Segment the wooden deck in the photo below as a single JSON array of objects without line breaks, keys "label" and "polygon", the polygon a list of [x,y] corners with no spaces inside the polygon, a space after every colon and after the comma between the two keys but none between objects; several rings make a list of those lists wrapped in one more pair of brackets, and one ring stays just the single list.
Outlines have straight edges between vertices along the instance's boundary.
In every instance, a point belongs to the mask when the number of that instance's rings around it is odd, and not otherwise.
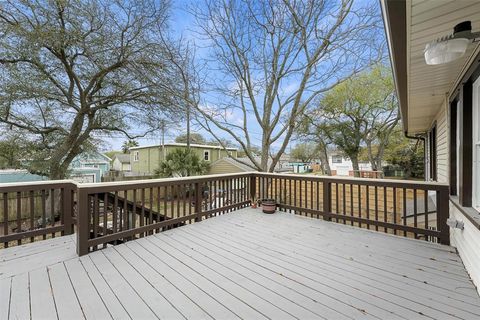
[{"label": "wooden deck", "polygon": [[80,258],[76,257],[74,237],[68,236],[1,250],[0,255],[0,319],[73,319],[77,318],[100,319],[183,319],[213,318],[218,319],[291,319],[480,319],[480,299],[466,272],[460,259],[452,247],[444,246],[284,213],[265,215],[258,210],[243,209],[228,214],[101,250]]}]

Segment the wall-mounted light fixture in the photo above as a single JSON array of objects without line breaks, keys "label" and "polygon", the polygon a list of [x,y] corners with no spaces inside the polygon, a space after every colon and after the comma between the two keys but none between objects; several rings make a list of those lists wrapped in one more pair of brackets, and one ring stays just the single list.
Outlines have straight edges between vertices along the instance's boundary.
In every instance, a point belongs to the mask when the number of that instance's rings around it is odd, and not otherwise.
[{"label": "wall-mounted light fixture", "polygon": [[455,60],[463,56],[467,49],[469,44],[479,38],[480,38],[480,32],[471,33],[471,21],[465,21],[455,25],[453,34],[438,39],[426,45],[424,52],[425,60],[428,65],[433,65],[444,64]]}]

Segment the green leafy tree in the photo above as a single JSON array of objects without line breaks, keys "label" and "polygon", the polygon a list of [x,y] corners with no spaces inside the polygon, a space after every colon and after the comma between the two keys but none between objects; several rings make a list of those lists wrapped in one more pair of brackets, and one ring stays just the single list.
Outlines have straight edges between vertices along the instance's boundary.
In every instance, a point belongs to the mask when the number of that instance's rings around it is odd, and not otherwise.
[{"label": "green leafy tree", "polygon": [[122,151],[124,154],[129,153],[130,149],[130,148],[134,147],[138,147],[139,145],[139,143],[137,141],[130,139],[125,141],[124,142],[122,145]]},{"label": "green leafy tree", "polygon": [[203,175],[207,173],[211,165],[206,161],[200,158],[197,154],[192,151],[185,148],[179,148],[171,152],[167,155],[165,160],[161,162],[159,168],[155,170],[155,175],[163,177],[181,177],[195,175]]},{"label": "green leafy tree", "polygon": [[[197,133],[191,133],[190,136],[190,143],[197,144],[206,144],[206,140],[201,134]],[[180,143],[187,143],[187,134],[183,134],[181,135],[180,135],[175,138],[175,142]]]},{"label": "green leafy tree", "polygon": [[301,143],[299,144],[298,144],[291,150],[290,155],[291,159],[295,159],[305,163],[309,163],[310,162],[319,156],[319,151],[316,145],[312,143]]},{"label": "green leafy tree", "polygon": [[399,121],[398,109],[391,72],[385,67],[380,65],[374,67],[370,70],[353,77],[344,82],[339,84],[323,96],[311,114],[305,116],[308,120],[307,122],[311,135],[334,145],[346,154],[352,161],[353,169],[359,171],[359,157],[363,147],[367,147],[367,156],[371,163],[373,170],[380,170],[384,151],[392,131]]},{"label": "green leafy tree", "polygon": [[[91,144],[97,136],[119,133],[131,138],[144,135],[158,129],[158,121],[173,103],[169,95],[165,94],[164,85],[177,80],[170,73],[169,65],[163,55],[164,49],[163,34],[167,28],[169,10],[168,1],[137,0],[133,1],[47,1],[26,0],[22,1],[1,1],[0,6],[0,125],[0,130],[16,129],[22,133],[22,140],[35,142],[38,147],[25,164],[29,170],[56,179],[65,179],[70,163]],[[130,134],[133,127],[137,133]]]},{"label": "green leafy tree", "polygon": [[410,139],[406,138],[399,125],[397,126],[393,132],[391,139],[385,151],[385,160],[390,164],[399,167],[404,173],[404,179],[417,178],[423,178],[425,174],[424,169],[424,146],[421,140]]}]

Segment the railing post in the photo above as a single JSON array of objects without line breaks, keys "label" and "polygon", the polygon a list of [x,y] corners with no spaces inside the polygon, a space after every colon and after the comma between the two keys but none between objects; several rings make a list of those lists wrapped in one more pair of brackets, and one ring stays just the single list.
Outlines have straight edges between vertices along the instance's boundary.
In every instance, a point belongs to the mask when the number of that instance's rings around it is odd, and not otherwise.
[{"label": "railing post", "polygon": [[256,177],[253,173],[250,177],[250,198],[251,204],[249,205],[253,205],[255,201],[256,195]]},{"label": "railing post", "polygon": [[77,255],[81,256],[89,253],[88,241],[90,236],[90,228],[89,217],[90,205],[88,199],[88,195],[87,190],[83,190],[80,188],[78,188],[78,201],[77,205],[78,209],[77,224]]},{"label": "railing post", "polygon": [[437,220],[437,230],[440,231],[440,236],[439,241],[441,244],[450,245],[450,228],[447,224],[447,220],[449,217],[449,192],[448,187],[442,187],[436,191]]},{"label": "railing post", "polygon": [[[326,213],[331,213],[331,183],[326,181],[324,181],[323,184],[323,212]],[[327,217],[325,214],[323,217],[324,220],[331,221],[331,217]]]},{"label": "railing post", "polygon": [[[195,213],[197,214],[202,212],[202,197],[201,193],[200,182],[195,182]],[[201,221],[201,217],[196,217],[195,220],[195,222],[197,222]]]},{"label": "railing post", "polygon": [[63,220],[64,228],[64,235],[69,235],[73,233],[73,214],[74,214],[73,210],[72,195],[73,189],[71,185],[70,185],[63,187],[63,214],[64,222]]}]

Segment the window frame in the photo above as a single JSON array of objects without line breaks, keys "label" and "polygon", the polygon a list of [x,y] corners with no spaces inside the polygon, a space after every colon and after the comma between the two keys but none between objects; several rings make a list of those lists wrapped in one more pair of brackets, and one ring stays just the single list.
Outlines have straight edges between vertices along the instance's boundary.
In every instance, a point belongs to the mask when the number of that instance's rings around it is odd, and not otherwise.
[{"label": "window frame", "polygon": [[[204,150],[203,159],[205,161],[211,161],[211,155],[210,150]],[[207,160],[205,156],[208,155],[207,158]]]},{"label": "window frame", "polygon": [[[343,163],[343,157],[339,155],[332,155],[332,163],[336,164],[340,164]],[[336,160],[335,159],[335,158],[340,159],[340,161]]]},{"label": "window frame", "polygon": [[139,151],[133,151],[133,160],[134,162],[138,162],[139,160]]},{"label": "window frame", "polygon": [[472,143],[471,147],[472,151],[472,206],[475,210],[480,211],[480,144],[480,78],[477,78],[472,84]]}]

